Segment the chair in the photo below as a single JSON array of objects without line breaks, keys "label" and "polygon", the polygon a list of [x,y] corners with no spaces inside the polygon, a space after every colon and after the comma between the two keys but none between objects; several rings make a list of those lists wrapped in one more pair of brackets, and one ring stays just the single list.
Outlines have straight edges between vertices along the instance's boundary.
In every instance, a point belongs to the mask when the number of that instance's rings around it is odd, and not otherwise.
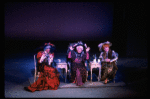
[{"label": "chair", "polygon": [[88,72],[90,71],[89,68],[89,61],[86,60],[85,64],[86,70],[86,82],[88,77]]},{"label": "chair", "polygon": [[[114,84],[115,83],[116,75],[113,80]],[[115,53],[118,58],[118,54],[116,51]],[[118,59],[115,61],[116,66],[117,65],[117,61]]]},{"label": "chair", "polygon": [[[71,77],[71,62],[67,60],[68,70],[67,72],[69,76],[70,79]],[[89,68],[88,67],[88,61],[85,62],[86,72],[86,80],[87,82]]]},{"label": "chair", "polygon": [[70,79],[71,77],[71,61],[68,57],[68,51],[66,57],[67,69],[68,69],[67,74],[69,77]]},{"label": "chair", "polygon": [[67,65],[68,69],[67,73],[70,79],[71,77],[71,62],[67,62]]},{"label": "chair", "polygon": [[37,63],[38,65],[37,61],[37,57],[36,59],[37,55],[36,53],[34,56],[34,64],[35,68],[34,75],[34,83],[36,80],[38,76],[39,78],[40,73],[37,68],[38,68]]}]

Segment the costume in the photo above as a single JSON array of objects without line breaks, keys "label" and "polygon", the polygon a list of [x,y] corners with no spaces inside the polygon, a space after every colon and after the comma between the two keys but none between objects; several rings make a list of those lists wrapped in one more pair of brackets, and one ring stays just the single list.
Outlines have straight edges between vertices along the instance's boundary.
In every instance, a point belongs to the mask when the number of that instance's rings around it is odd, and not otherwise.
[{"label": "costume", "polygon": [[29,91],[33,92],[37,90],[41,91],[42,90],[46,90],[48,89],[53,90],[57,90],[58,87],[60,83],[59,78],[59,74],[56,68],[52,67],[51,64],[53,61],[54,53],[46,53],[46,51],[45,50],[49,48],[50,48],[50,46],[46,46],[44,49],[44,51],[39,51],[37,54],[37,62],[38,60],[40,74],[36,82],[35,82],[29,86],[27,87]]},{"label": "costume", "polygon": [[84,84],[86,80],[86,72],[85,61],[89,59],[89,54],[90,53],[83,51],[80,53],[77,52],[76,49],[77,46],[83,46],[85,51],[86,46],[85,48],[84,44],[81,42],[79,42],[75,44],[74,43],[73,48],[75,48],[74,50],[70,50],[68,54],[68,58],[72,59],[71,60],[71,82],[76,83],[77,86],[80,86]]},{"label": "costume", "polygon": [[[104,45],[108,45],[109,48],[112,44],[108,41],[100,44],[99,45],[99,46],[101,53],[99,57],[101,60],[102,67],[101,70],[102,71],[101,74],[102,78],[101,76],[101,80],[106,80],[105,83],[107,83],[107,80],[111,80],[114,79],[115,76],[118,69],[117,64],[116,66],[116,62],[118,58],[118,57],[115,51],[110,49],[108,49],[110,50],[106,52],[104,49],[105,48]],[[110,59],[110,61],[109,62],[105,61],[106,59]]]}]

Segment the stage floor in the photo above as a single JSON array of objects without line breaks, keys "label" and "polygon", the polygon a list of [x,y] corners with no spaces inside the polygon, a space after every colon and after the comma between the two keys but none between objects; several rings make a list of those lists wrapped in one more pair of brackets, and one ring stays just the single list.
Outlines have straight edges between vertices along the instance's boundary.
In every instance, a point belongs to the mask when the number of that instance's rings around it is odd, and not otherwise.
[{"label": "stage floor", "polygon": [[[32,84],[33,80],[33,74],[34,66],[33,53],[18,53],[5,58],[4,75],[5,73],[4,80],[4,97],[9,98],[13,97],[14,98],[28,98],[32,97],[33,98],[37,97],[44,98],[44,97],[49,98],[53,97],[60,98],[105,98],[114,97],[112,98],[119,97],[142,97],[147,95],[148,90],[148,76],[147,78],[148,73],[147,70],[148,66],[148,62],[147,58],[124,58],[119,57],[118,62],[118,68],[119,68],[116,75],[116,83],[111,82],[107,84],[103,84],[103,82],[102,81],[98,82],[95,76],[94,76],[96,72],[93,72],[93,80],[91,83],[89,78],[88,76],[88,81],[82,86],[80,87],[75,85],[75,84],[67,82],[68,83],[64,83],[64,79],[60,76],[60,85],[58,89],[59,90],[49,90],[37,91],[33,93],[25,91],[24,88],[25,87],[30,85],[29,81],[29,79]],[[65,54],[59,54],[55,53],[55,59],[53,60],[61,59],[65,61]]]},{"label": "stage floor", "polygon": [[[98,81],[100,82],[96,81],[89,81],[88,79],[87,83],[86,81],[84,85],[80,86],[76,86],[76,84],[68,82],[66,83],[61,80],[59,87],[60,88],[88,88],[103,87],[117,87],[126,86],[126,84],[122,81],[118,81],[114,83],[113,81],[108,82],[110,83],[104,84],[104,81]],[[32,84],[34,80],[34,77],[30,77],[29,80],[29,82],[26,82],[26,85],[29,85],[31,83]]]}]

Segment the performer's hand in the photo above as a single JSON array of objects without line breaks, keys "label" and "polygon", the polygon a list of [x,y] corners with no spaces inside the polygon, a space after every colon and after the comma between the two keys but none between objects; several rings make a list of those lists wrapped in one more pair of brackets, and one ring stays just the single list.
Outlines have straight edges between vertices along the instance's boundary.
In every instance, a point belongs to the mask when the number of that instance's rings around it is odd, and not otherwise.
[{"label": "performer's hand", "polygon": [[89,52],[90,48],[89,46],[86,50],[86,52]]},{"label": "performer's hand", "polygon": [[50,54],[49,57],[52,58],[53,58],[53,55]]},{"label": "performer's hand", "polygon": [[41,64],[46,57],[46,54],[43,53],[40,59],[40,62]]},{"label": "performer's hand", "polygon": [[71,51],[74,49],[71,45],[70,47],[69,47]]},{"label": "performer's hand", "polygon": [[110,59],[105,59],[106,62],[110,62]]},{"label": "performer's hand", "polygon": [[46,53],[44,51],[42,54],[43,57],[46,57]]}]

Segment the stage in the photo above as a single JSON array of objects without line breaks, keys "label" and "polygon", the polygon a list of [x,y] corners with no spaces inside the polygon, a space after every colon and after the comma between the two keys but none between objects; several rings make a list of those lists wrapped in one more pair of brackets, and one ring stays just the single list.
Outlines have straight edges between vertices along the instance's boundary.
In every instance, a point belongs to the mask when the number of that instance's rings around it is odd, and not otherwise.
[{"label": "stage", "polygon": [[[91,83],[90,80],[90,75],[88,75],[88,80],[84,85],[79,87],[74,84],[69,82],[67,78],[67,80],[66,84],[64,81],[64,77],[63,79],[60,75],[60,85],[57,90],[49,90],[37,91],[33,93],[31,92],[25,91],[24,88],[25,87],[30,85],[30,83],[33,83],[33,77],[34,63],[33,54],[35,53],[18,53],[14,54],[10,54],[12,55],[8,57],[5,57],[5,66],[4,70],[5,75],[4,88],[4,96],[7,98],[12,98],[10,97],[17,98],[21,98],[38,97],[45,98],[43,97],[50,98],[54,97],[61,98],[80,98],[78,97],[85,98],[97,98],[118,97],[142,97],[147,95],[147,87],[148,87],[147,83],[148,79],[147,74],[148,61],[147,58],[131,58],[119,57],[118,62],[118,68],[119,68],[116,75],[115,83],[112,81],[107,84],[105,84],[101,81],[98,82],[96,76],[95,76],[97,71],[94,71],[92,77],[93,75],[93,79]],[[63,54],[55,54],[54,62],[58,59],[61,59],[65,61],[65,53]],[[61,72],[62,74],[63,76],[63,72]]]},{"label": "stage", "polygon": [[[4,50],[4,65],[2,66],[4,73],[4,97],[9,98],[120,98],[139,97],[143,98],[148,96],[148,52],[147,47],[148,47],[146,26],[147,18],[147,9],[145,5],[147,3],[137,2],[138,3],[132,2],[5,2],[4,5],[4,32]],[[56,48],[54,54],[54,61],[60,59],[65,62],[68,48],[69,44],[77,42],[81,41],[87,44],[88,47],[90,47],[90,61],[94,60],[93,59],[93,55],[99,57],[100,53],[98,45],[103,42],[109,41],[113,44],[110,48],[119,54],[117,63],[118,69],[115,78],[115,83],[111,82],[105,84],[101,81],[98,82],[97,77],[98,71],[94,69],[92,75],[93,79],[90,83],[90,72],[88,73],[88,77],[87,81],[83,86],[79,87],[69,82],[69,78],[64,84],[64,78],[63,71],[60,72],[62,76],[59,77],[60,81],[60,85],[58,90],[49,90],[37,91],[33,93],[24,90],[24,87],[26,87],[33,83],[34,72],[35,68],[34,63],[34,55],[39,51],[43,51],[44,44],[49,42],[55,45]]]}]

